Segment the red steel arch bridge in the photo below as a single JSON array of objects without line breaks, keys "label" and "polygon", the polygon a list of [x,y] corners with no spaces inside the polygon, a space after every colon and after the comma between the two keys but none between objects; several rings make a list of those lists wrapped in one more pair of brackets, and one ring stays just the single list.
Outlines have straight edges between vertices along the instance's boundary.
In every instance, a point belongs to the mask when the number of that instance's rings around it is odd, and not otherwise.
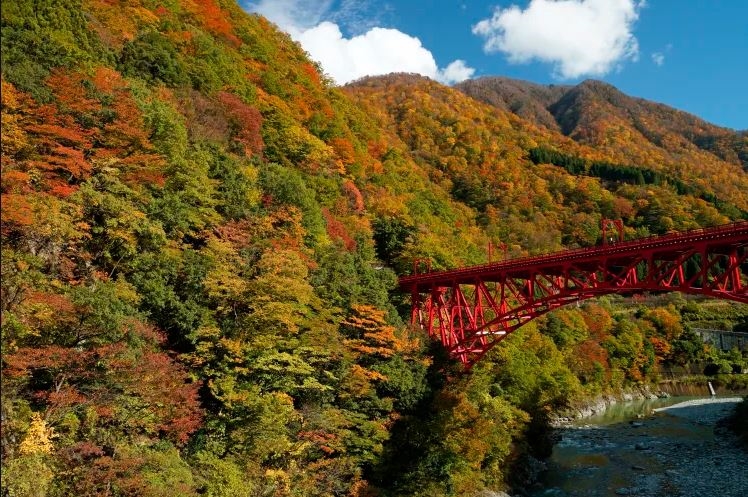
[{"label": "red steel arch bridge", "polygon": [[400,289],[411,294],[413,325],[419,326],[444,344],[451,356],[469,368],[496,344],[525,323],[561,306],[602,295],[673,291],[696,294],[748,303],[748,221],[731,224],[554,253],[450,270],[418,273],[419,264],[414,265],[416,274],[399,278]]}]

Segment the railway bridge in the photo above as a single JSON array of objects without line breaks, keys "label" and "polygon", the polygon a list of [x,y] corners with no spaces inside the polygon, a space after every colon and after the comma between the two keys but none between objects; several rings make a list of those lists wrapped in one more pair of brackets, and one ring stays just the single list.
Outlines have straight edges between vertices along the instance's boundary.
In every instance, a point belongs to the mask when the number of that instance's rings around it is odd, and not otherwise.
[{"label": "railway bridge", "polygon": [[607,294],[627,294],[674,291],[748,303],[748,222],[739,222],[717,227],[693,230],[602,245],[449,270],[418,273],[416,264],[414,274],[399,278],[400,290],[410,293],[412,306],[411,322],[442,342],[452,356],[469,368],[495,345],[518,328],[535,318],[564,305]]}]

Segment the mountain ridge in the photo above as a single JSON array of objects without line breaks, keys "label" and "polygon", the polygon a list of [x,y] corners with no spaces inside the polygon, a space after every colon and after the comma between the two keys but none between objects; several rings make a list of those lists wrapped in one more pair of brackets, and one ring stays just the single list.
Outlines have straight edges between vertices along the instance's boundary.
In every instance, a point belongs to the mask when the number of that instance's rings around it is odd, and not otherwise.
[{"label": "mountain ridge", "polygon": [[[701,149],[714,154],[726,161],[739,164],[748,169],[748,140],[746,133],[710,123],[695,115],[666,105],[639,97],[628,96],[609,83],[596,80],[586,80],[576,85],[545,85],[502,77],[485,77],[459,83],[454,87],[481,101],[507,110],[518,109],[518,115],[532,118],[539,124],[562,131],[566,135],[593,145],[600,143],[590,136],[590,131],[603,116],[618,115],[629,130],[637,131],[646,139],[660,145],[668,135],[683,139]],[[584,110],[599,103],[605,107],[599,116],[586,116]],[[533,112],[522,112],[529,107]]]}]

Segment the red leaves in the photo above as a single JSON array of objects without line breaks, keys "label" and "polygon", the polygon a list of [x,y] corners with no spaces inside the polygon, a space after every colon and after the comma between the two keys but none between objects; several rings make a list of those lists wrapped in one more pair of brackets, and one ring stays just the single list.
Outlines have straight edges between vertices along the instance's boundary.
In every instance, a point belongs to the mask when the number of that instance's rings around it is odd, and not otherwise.
[{"label": "red leaves", "polygon": [[160,420],[157,427],[164,432],[177,443],[182,444],[188,440],[190,434],[199,428],[202,422],[202,416],[198,399],[198,384],[186,384],[186,371],[176,364],[165,354],[161,352],[147,352],[134,363],[129,365],[129,370],[122,372],[128,374],[128,388],[136,395],[151,406],[151,410]]},{"label": "red leaves", "polygon": [[350,208],[357,213],[362,213],[365,207],[363,197],[360,191],[353,182],[349,180],[345,180],[343,184],[343,190],[345,194],[348,199]]},{"label": "red leaves", "polygon": [[26,132],[35,137],[37,148],[40,154],[39,158],[28,162],[26,167],[32,167],[47,172],[46,176],[51,179],[59,178],[66,182],[73,179],[79,181],[84,179],[90,174],[91,166],[83,152],[92,146],[91,138],[93,133],[77,124],[71,116],[65,115],[60,115],[55,107],[46,105],[39,108],[37,114],[39,121],[26,126]]},{"label": "red leaves", "polygon": [[225,92],[218,92],[218,99],[229,116],[232,129],[232,138],[239,146],[244,151],[245,155],[250,156],[254,154],[261,155],[264,148],[264,142],[261,134],[262,116],[257,109],[246,104],[237,96],[233,94]]},{"label": "red leaves", "polygon": [[106,497],[117,495],[145,495],[146,484],[141,475],[145,460],[141,457],[124,455],[110,456],[100,447],[90,442],[81,442],[59,451],[59,457],[70,479],[75,495],[94,495]]},{"label": "red leaves", "polygon": [[[124,343],[114,343],[88,349],[56,346],[26,347],[4,356],[6,374],[8,379],[22,384],[34,378],[36,373],[43,372],[48,382],[32,381],[27,388],[30,396],[44,403],[47,418],[58,419],[66,412],[84,405],[91,405],[101,417],[110,419],[113,424],[122,416],[127,417],[127,407],[119,404],[126,398],[136,398],[149,414],[134,423],[123,420],[125,430],[144,430],[147,434],[161,432],[178,444],[184,444],[191,434],[201,426],[202,416],[198,395],[199,384],[189,382],[186,371],[162,351],[148,348],[139,351]],[[132,330],[152,346],[161,336],[151,327],[141,323]]]},{"label": "red leaves", "polygon": [[34,370],[44,369],[55,371],[64,371],[79,376],[85,374],[85,365],[90,362],[93,351],[80,351],[72,348],[50,345],[52,346],[21,348],[11,354],[5,355],[6,373],[9,377],[16,377],[28,375]]},{"label": "red leaves", "polygon": [[356,243],[350,235],[343,223],[336,219],[327,208],[323,208],[322,213],[325,219],[327,232],[331,239],[341,241],[348,251],[354,251],[356,248]]},{"label": "red leaves", "polygon": [[297,434],[298,439],[310,442],[326,455],[332,455],[338,451],[330,445],[341,445],[338,440],[339,436],[322,429],[316,429],[309,431],[302,431]]},{"label": "red leaves", "polygon": [[78,190],[78,186],[75,185],[59,184],[53,186],[49,191],[51,195],[61,198],[66,198],[74,193]]}]

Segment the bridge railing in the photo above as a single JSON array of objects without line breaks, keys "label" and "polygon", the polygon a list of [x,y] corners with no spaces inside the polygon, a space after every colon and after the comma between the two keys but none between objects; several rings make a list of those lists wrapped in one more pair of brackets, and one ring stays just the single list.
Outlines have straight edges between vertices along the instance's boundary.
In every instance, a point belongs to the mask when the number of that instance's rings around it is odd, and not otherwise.
[{"label": "bridge railing", "polygon": [[695,241],[717,237],[722,234],[730,234],[745,229],[748,233],[748,221],[740,221],[708,228],[700,228],[662,235],[655,235],[619,242],[613,244],[560,251],[534,256],[530,256],[448,270],[444,270],[406,276],[400,278],[401,287],[423,280],[429,280],[438,279],[441,275],[466,276],[471,274],[514,269],[524,266],[535,265],[550,262],[561,262],[588,256],[610,255],[629,251],[633,249],[652,248],[674,244],[685,241]]}]

